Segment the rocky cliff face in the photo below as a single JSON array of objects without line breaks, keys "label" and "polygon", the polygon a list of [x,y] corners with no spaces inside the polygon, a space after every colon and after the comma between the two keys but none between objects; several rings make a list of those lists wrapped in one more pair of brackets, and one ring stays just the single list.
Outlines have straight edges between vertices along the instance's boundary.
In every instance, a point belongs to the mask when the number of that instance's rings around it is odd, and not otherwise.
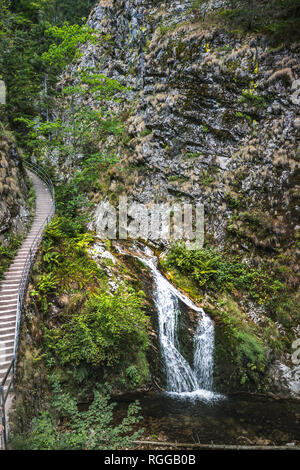
[{"label": "rocky cliff face", "polygon": [[[264,37],[239,36],[219,28],[202,24],[196,19],[190,2],[121,1],[100,1],[90,16],[89,24],[103,34],[111,34],[111,40],[100,47],[90,46],[85,51],[79,67],[95,65],[104,73],[119,80],[130,88],[127,105],[128,115],[124,119],[128,132],[127,143],[120,145],[114,144],[123,160],[122,165],[134,167],[130,184],[125,185],[139,202],[152,202],[154,192],[158,201],[175,200],[202,201],[206,207],[206,229],[220,246],[224,246],[230,221],[230,232],[239,232],[244,249],[248,251],[255,247],[272,249],[281,245],[288,246],[293,238],[299,216],[297,189],[299,182],[299,149],[300,125],[299,110],[300,92],[299,45],[295,44],[289,49],[271,50]],[[257,233],[252,233],[246,215],[238,220],[231,221],[235,206],[245,212],[251,209],[266,226],[267,233],[260,240]],[[122,176],[116,172],[111,178],[111,192],[122,187]],[[207,8],[220,7],[219,2],[208,2]]]},{"label": "rocky cliff face", "polygon": [[[204,204],[206,238],[219,247],[241,255],[257,265],[276,256],[288,258],[289,282],[296,287],[298,271],[296,242],[299,231],[300,135],[300,44],[272,48],[263,35],[251,35],[236,33],[210,22],[203,22],[203,15],[227,6],[231,2],[219,1],[205,2],[200,15],[195,13],[194,2],[189,1],[121,0],[100,0],[89,17],[89,25],[99,31],[99,36],[110,34],[110,40],[100,44],[85,46],[82,57],[73,69],[94,66],[100,71],[118,80],[128,88],[126,104],[114,105],[124,122],[127,132],[126,138],[114,137],[100,143],[101,149],[113,149],[121,161],[109,171],[107,177],[107,195],[125,193],[138,202],[200,202]],[[247,307],[249,318],[253,317],[253,308]],[[103,193],[94,196],[94,202],[103,197]]]},{"label": "rocky cliff face", "polygon": [[20,155],[14,140],[10,133],[1,130],[0,135],[0,244],[7,245],[9,235],[23,235],[29,220],[30,213],[27,200],[28,196],[28,180],[22,165]]}]

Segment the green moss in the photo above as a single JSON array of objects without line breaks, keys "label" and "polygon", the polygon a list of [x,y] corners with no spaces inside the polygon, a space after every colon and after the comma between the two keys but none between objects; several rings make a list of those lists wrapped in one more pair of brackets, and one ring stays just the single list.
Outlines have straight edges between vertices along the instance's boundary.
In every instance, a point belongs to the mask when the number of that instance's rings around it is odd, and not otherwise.
[{"label": "green moss", "polygon": [[166,258],[160,258],[160,265],[165,272],[169,280],[176,285],[179,289],[184,291],[186,294],[197,302],[201,302],[202,296],[194,281],[189,277],[183,274],[178,268],[174,267],[170,268],[170,266]]},{"label": "green moss", "polygon": [[168,181],[173,182],[183,183],[183,182],[187,181],[187,178],[183,176],[177,175],[170,175],[166,178],[168,178]]},{"label": "green moss", "polygon": [[249,115],[245,113],[240,112],[236,112],[235,115],[238,118],[242,119],[246,119],[251,126],[253,122],[252,120],[252,117]]},{"label": "green moss", "polygon": [[262,108],[266,108],[267,105],[263,97],[259,96],[260,95],[255,94],[249,90],[244,90],[242,94],[242,98],[241,96],[238,101],[241,103],[246,103],[252,106],[254,106]]},{"label": "green moss", "polygon": [[144,137],[151,134],[153,132],[149,129],[146,129],[140,132],[140,137]]},{"label": "green moss", "polygon": [[201,157],[203,154],[203,153],[199,151],[200,152],[186,152],[183,156],[183,158],[189,159],[193,159]]},{"label": "green moss", "polygon": [[204,186],[209,186],[214,180],[214,176],[211,175],[207,172],[209,171],[204,171],[200,177],[199,178],[199,184],[203,185]]},{"label": "green moss", "polygon": [[[217,322],[217,327],[223,331],[217,335],[216,348],[217,349],[216,362],[219,363],[223,362],[226,357],[230,357],[230,363],[233,370],[232,372],[236,385],[245,385],[247,381],[255,383],[257,389],[264,381],[263,373],[268,362],[268,349],[264,340],[261,336],[261,332],[258,326],[253,323],[247,316],[235,300],[230,296],[226,295],[217,301],[218,309],[211,312],[214,318]],[[218,355],[219,344],[222,353],[225,356]]]}]

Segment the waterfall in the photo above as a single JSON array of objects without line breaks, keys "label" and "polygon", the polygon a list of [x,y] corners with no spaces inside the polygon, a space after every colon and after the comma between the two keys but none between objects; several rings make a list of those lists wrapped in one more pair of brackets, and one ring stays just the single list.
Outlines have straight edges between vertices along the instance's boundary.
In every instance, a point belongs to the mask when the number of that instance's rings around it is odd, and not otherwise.
[{"label": "waterfall", "polygon": [[[159,327],[159,339],[166,370],[167,388],[167,393],[175,396],[179,398],[185,398],[200,399],[210,401],[223,397],[213,392],[213,366],[214,344],[214,328],[212,320],[206,315],[203,309],[198,307],[187,297],[179,291],[160,273],[155,264],[156,260],[152,252],[148,247],[143,248],[142,256],[134,255],[151,270],[155,284],[155,292],[154,299],[158,313]],[[177,340],[177,328],[179,309],[179,300],[195,311],[199,313],[199,320],[197,329],[194,338],[194,359],[192,367],[188,362],[176,348]]]}]

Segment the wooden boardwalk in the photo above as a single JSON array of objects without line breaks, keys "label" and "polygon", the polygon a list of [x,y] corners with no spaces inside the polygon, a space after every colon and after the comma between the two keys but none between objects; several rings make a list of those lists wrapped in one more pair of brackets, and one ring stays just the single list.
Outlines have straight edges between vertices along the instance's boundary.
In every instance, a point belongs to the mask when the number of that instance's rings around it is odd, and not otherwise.
[{"label": "wooden boardwalk", "polygon": [[17,254],[6,273],[4,278],[0,283],[0,384],[14,356],[14,351],[16,338],[18,294],[26,259],[37,235],[43,227],[51,209],[53,202],[50,192],[45,183],[35,174],[31,171],[27,170],[29,176],[33,183],[36,196],[36,207],[35,216],[30,231],[24,240]]}]

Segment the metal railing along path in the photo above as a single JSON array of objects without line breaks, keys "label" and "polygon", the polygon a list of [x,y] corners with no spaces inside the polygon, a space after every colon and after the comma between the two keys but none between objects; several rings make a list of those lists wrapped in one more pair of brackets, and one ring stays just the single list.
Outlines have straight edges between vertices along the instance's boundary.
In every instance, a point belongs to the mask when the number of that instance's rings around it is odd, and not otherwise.
[{"label": "metal railing along path", "polygon": [[[50,221],[54,215],[55,211],[55,197],[54,188],[51,180],[42,168],[32,163],[24,162],[25,168],[30,172],[36,175],[46,186],[50,194],[52,201],[48,211],[46,212],[46,216],[42,217],[39,229],[34,234],[29,246],[26,249],[27,253],[21,275],[19,280],[14,282],[18,283],[17,292],[17,299],[16,318],[14,339],[13,352],[13,357],[1,382],[0,387],[0,401],[1,407],[0,411],[2,415],[2,440],[4,449],[7,449],[7,429],[6,404],[9,394],[14,384],[14,377],[16,366],[19,333],[22,311],[22,306],[28,283],[30,271],[36,256],[38,249],[43,237],[43,232],[45,227]],[[22,245],[20,250],[22,250]]]}]

